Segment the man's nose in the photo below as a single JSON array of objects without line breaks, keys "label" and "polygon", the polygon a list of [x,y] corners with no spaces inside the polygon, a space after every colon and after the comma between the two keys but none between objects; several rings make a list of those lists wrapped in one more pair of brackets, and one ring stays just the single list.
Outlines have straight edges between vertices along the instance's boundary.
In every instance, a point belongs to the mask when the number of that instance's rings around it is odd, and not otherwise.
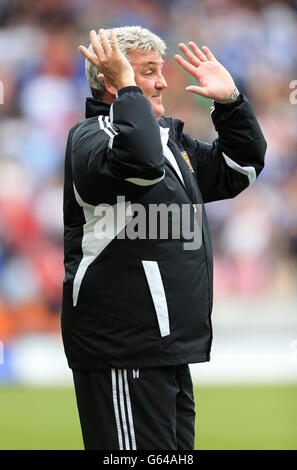
[{"label": "man's nose", "polygon": [[156,80],[155,87],[157,89],[164,89],[168,87],[166,86],[168,86],[166,81],[163,75],[159,75],[161,76]]}]

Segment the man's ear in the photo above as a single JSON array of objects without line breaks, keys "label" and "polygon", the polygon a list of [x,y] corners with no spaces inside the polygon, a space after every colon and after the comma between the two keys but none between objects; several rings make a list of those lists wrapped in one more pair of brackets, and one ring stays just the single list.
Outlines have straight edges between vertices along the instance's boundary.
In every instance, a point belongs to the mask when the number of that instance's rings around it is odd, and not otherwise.
[{"label": "man's ear", "polygon": [[108,92],[109,93],[114,97],[116,97],[117,89],[109,83],[104,79],[105,88]]}]

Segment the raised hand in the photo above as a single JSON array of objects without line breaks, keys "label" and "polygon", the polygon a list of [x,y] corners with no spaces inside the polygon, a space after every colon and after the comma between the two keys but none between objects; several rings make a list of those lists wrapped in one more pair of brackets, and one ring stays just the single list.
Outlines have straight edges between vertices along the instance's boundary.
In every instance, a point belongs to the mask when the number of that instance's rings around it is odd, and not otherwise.
[{"label": "raised hand", "polygon": [[196,78],[200,86],[193,85],[186,87],[186,91],[190,91],[204,97],[219,101],[227,100],[236,88],[235,84],[230,74],[216,59],[208,47],[202,46],[203,52],[199,49],[195,43],[191,41],[188,43],[192,51],[183,43],[179,43],[179,49],[181,50],[188,60],[187,62],[182,56],[178,54],[174,56],[177,62],[188,72]]},{"label": "raised hand", "polygon": [[116,34],[112,29],[110,32],[110,44],[109,42],[106,33],[103,29],[99,29],[100,43],[96,33],[94,30],[90,31],[90,39],[94,53],[93,55],[86,47],[80,45],[79,48],[80,52],[94,65],[96,66],[99,72],[98,77],[100,79],[104,79],[118,90],[119,89],[125,86],[135,85],[134,74],[134,70],[129,62],[119,49]]}]

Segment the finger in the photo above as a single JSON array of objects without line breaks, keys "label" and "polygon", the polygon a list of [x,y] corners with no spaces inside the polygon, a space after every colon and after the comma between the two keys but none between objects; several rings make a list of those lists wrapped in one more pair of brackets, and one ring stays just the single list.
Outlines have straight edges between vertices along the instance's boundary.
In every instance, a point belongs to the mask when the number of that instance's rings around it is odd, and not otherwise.
[{"label": "finger", "polygon": [[102,57],[103,53],[103,50],[99,42],[97,34],[94,30],[91,30],[90,33],[90,39],[93,50],[98,57]]},{"label": "finger", "polygon": [[205,88],[197,86],[192,85],[185,88],[186,91],[189,91],[204,97],[208,97],[208,93],[205,89]]},{"label": "finger", "polygon": [[192,53],[184,43],[180,43],[178,46],[179,48],[187,58],[193,66],[198,67],[201,63],[199,59]]},{"label": "finger", "polygon": [[215,57],[211,51],[207,46],[202,46],[202,48],[208,60],[214,60],[215,58]]},{"label": "finger", "polygon": [[110,43],[111,47],[114,51],[118,51],[119,50],[117,37],[115,32],[116,31],[112,30],[110,32]]},{"label": "finger", "polygon": [[206,56],[203,53],[193,41],[191,41],[188,43],[190,47],[194,53],[198,58],[201,62],[202,61],[206,60]]},{"label": "finger", "polygon": [[100,80],[104,80],[104,74],[101,74],[101,73],[97,75],[97,78]]},{"label": "finger", "polygon": [[177,55],[174,56],[175,60],[188,72],[193,75],[195,75],[197,72],[197,68],[195,67],[184,59],[184,58],[177,54]]},{"label": "finger", "polygon": [[92,64],[97,66],[97,60],[96,56],[89,51],[85,46],[81,45],[80,45],[78,49]]},{"label": "finger", "polygon": [[108,39],[106,33],[104,29],[100,29],[99,32],[101,45],[106,55],[107,54],[110,52],[110,48]]}]

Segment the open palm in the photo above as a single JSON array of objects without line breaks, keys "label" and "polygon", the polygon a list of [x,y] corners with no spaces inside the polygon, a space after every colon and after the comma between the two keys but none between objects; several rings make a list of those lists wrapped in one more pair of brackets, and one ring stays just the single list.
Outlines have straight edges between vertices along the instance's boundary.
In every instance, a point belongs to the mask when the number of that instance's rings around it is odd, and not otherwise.
[{"label": "open palm", "polygon": [[181,50],[188,60],[187,62],[182,56],[178,54],[174,56],[177,62],[188,72],[196,78],[200,85],[198,86],[193,85],[186,87],[186,91],[190,91],[207,98],[213,99],[217,101],[223,101],[228,99],[235,89],[235,84],[230,74],[220,62],[218,62],[213,54],[208,47],[202,46],[203,52],[199,49],[195,43],[191,41],[189,45],[192,51],[183,43],[179,43],[179,49]]}]

